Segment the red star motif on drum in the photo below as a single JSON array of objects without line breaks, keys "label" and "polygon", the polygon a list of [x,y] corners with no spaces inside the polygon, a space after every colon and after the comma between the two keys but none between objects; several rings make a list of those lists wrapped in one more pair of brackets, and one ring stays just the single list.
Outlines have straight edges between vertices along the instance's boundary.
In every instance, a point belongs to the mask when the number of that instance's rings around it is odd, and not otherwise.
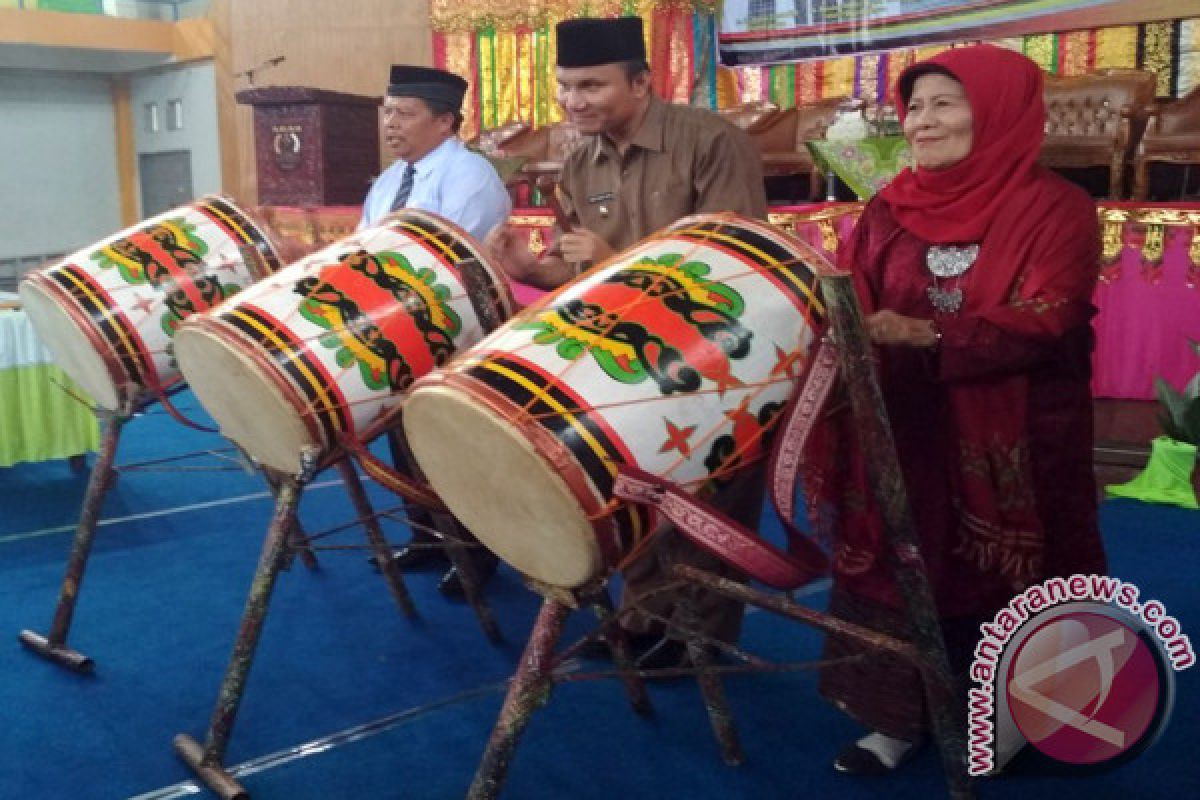
[{"label": "red star motif on drum", "polygon": [[667,453],[673,450],[677,450],[685,457],[690,457],[692,452],[688,439],[696,432],[697,425],[680,428],[668,419],[664,418],[668,436],[660,448],[659,453]]},{"label": "red star motif on drum", "polygon": [[775,348],[777,361],[771,371],[772,377],[786,374],[789,379],[794,380],[798,379],[798,374],[797,367],[802,358],[803,353],[799,350],[791,351],[785,351],[777,345]]},{"label": "red star motif on drum", "polygon": [[757,421],[753,414],[748,413],[751,401],[751,397],[747,396],[742,399],[737,408],[725,412],[726,418],[735,424],[747,418]]},{"label": "red star motif on drum", "polygon": [[155,305],[155,298],[143,295],[139,297],[132,304],[132,306],[146,314],[150,314]]}]

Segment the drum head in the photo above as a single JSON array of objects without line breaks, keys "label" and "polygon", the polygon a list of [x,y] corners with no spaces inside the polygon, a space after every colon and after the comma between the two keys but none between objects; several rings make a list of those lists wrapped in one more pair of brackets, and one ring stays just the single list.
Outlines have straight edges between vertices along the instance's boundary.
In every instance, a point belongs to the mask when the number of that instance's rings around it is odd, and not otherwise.
[{"label": "drum head", "polygon": [[298,413],[288,401],[283,391],[259,365],[233,343],[200,325],[190,324],[183,326],[174,338],[174,351],[182,373],[200,402],[218,424],[222,434],[239,445],[260,464],[292,475],[299,471],[302,448],[318,445]]},{"label": "drum head", "polygon": [[433,385],[416,388],[403,405],[403,423],[408,442],[424,474],[451,511],[490,550],[524,574],[553,586],[575,588],[601,574],[603,563],[593,530],[582,506],[561,477],[515,426],[463,391],[448,386]]},{"label": "drum head", "polygon": [[97,331],[94,341],[61,302],[35,279],[23,280],[18,289],[24,308],[39,338],[47,347],[57,365],[76,383],[87,392],[99,407],[112,411],[119,410],[122,398],[117,382],[119,378],[113,374],[97,346],[106,346]]}]

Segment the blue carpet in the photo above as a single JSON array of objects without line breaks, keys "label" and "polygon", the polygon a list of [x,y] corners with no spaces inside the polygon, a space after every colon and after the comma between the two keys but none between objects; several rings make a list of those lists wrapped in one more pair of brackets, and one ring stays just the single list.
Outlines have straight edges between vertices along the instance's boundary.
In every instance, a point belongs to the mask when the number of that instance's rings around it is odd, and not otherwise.
[{"label": "blue carpet", "polygon": [[[123,472],[108,499],[69,642],[98,662],[95,676],[76,677],[29,654],[15,640],[19,629],[47,630],[87,478],[59,462],[0,468],[0,630],[9,632],[0,653],[0,798],[126,798],[139,795],[184,796],[188,790],[159,792],[192,777],[170,750],[175,733],[204,734],[272,508],[260,478],[242,471]],[[435,590],[436,572],[417,572],[409,580],[421,617],[402,618],[362,551],[325,552],[315,573],[298,564],[279,581],[228,755],[230,765],[271,757],[243,780],[255,798],[455,798],[465,794],[539,603],[504,566],[487,591],[507,640],[498,646],[485,640],[468,606],[445,601]],[[686,681],[652,687],[656,716],[646,721],[633,714],[615,680],[563,684],[532,720],[514,760],[504,794],[510,798],[924,798],[944,796],[941,768],[931,749],[887,782],[834,775],[828,761],[859,729],[818,698],[810,672],[732,677],[726,684],[748,761],[739,768],[723,766],[696,688]],[[1160,601],[1200,643],[1200,604],[1194,576],[1200,557],[1200,513],[1112,500],[1101,511],[1114,573]],[[1192,747],[1200,730],[1200,669],[1178,673],[1175,714],[1164,736],[1142,758],[1102,776],[1084,779],[1014,778],[979,782],[981,798],[1180,798],[1200,795]],[[127,425],[118,463],[225,447],[219,437],[187,429],[154,410]],[[777,660],[814,658],[821,644],[816,633],[763,613],[747,616],[743,644]],[[310,531],[338,524],[353,516],[343,491],[327,472],[305,493],[300,516]],[[394,506],[395,498],[370,485],[377,508]],[[348,531],[333,538],[336,544],[361,544],[361,533]],[[568,625],[569,635],[582,635],[588,622],[579,614]],[[189,393],[177,399],[190,415],[203,417]],[[228,456],[209,456],[188,465],[229,465]],[[384,530],[397,541],[408,537],[400,524],[388,522]],[[332,745],[289,751],[349,731]],[[804,599],[819,608],[827,598],[819,591]]]}]

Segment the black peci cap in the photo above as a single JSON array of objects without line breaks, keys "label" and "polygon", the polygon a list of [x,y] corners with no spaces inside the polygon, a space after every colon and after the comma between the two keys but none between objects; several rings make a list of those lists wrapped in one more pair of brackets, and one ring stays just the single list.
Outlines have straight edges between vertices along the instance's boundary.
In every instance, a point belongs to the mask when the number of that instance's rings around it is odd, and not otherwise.
[{"label": "black peci cap", "polygon": [[396,65],[391,67],[387,96],[397,97],[417,97],[437,105],[456,111],[460,111],[467,86],[467,81],[458,75],[444,70],[418,66]]},{"label": "black peci cap", "polygon": [[570,68],[594,66],[636,60],[647,60],[643,33],[643,23],[639,16],[608,19],[574,19],[561,22],[556,26],[557,44],[557,66]]}]

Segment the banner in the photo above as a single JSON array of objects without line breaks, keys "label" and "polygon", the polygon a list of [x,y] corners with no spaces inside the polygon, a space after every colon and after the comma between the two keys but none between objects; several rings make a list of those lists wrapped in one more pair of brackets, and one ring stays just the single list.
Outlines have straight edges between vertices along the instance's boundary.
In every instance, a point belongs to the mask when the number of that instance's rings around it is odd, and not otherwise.
[{"label": "banner", "polygon": [[1116,0],[866,0],[724,0],[720,46],[722,62],[731,66],[759,65],[829,57],[871,51],[927,45],[933,43],[995,38],[998,26],[1035,19],[1048,30],[1055,30],[1055,15],[1108,5]]}]

